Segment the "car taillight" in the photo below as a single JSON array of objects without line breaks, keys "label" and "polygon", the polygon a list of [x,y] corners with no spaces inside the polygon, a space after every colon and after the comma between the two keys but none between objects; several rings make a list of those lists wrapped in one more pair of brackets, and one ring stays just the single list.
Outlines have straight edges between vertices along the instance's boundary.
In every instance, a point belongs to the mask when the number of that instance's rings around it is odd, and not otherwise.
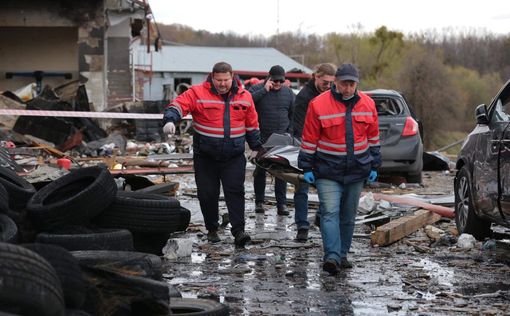
[{"label": "car taillight", "polygon": [[412,136],[417,134],[419,129],[418,123],[411,117],[407,117],[404,128],[402,134],[402,136]]}]

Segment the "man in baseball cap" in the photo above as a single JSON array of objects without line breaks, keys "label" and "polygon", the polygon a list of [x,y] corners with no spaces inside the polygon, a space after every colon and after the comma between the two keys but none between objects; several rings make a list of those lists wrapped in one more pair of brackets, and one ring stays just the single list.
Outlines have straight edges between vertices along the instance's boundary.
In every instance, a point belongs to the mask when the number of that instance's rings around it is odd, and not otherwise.
[{"label": "man in baseball cap", "polygon": [[358,70],[354,64],[348,63],[346,64],[342,64],[337,70],[335,74],[336,79],[343,81],[353,81],[359,83],[359,74]]}]

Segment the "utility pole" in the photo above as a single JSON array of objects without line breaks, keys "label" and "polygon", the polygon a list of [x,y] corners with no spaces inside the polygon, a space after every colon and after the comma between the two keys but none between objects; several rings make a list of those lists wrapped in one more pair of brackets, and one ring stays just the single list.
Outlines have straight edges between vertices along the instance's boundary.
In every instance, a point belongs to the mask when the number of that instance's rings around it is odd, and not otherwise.
[{"label": "utility pole", "polygon": [[277,47],[278,47],[279,41],[278,42],[279,36],[279,14],[280,10],[279,12],[280,6],[280,0],[277,0],[277,21],[276,38],[275,42]]}]

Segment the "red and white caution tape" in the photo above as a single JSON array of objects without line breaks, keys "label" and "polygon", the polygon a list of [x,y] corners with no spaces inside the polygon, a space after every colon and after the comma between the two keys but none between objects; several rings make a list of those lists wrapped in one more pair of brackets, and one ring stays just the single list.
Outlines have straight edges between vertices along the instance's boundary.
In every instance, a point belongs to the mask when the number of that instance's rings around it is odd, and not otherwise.
[{"label": "red and white caution tape", "polygon": [[163,119],[163,114],[141,113],[132,113],[110,112],[97,112],[75,111],[60,111],[38,110],[24,110],[4,109],[0,109],[0,116],[6,115],[23,116],[35,116],[58,117],[67,117],[90,118],[102,118],[125,119],[156,119],[160,120]]}]

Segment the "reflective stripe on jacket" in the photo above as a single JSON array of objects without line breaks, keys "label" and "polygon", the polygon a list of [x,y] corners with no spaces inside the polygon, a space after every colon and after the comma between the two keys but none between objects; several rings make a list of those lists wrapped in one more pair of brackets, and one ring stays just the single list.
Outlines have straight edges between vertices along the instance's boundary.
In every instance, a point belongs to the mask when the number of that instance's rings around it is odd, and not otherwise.
[{"label": "reflective stripe on jacket", "polygon": [[164,123],[178,121],[184,116],[191,114],[193,118],[193,125],[195,132],[193,144],[195,152],[206,154],[216,159],[224,160],[244,152],[244,144],[245,138],[251,150],[261,147],[257,113],[250,93],[241,87],[239,81],[234,78],[231,90],[227,96],[220,95],[215,91],[210,75],[204,83],[193,86],[175,99],[165,108]]},{"label": "reflective stripe on jacket", "polygon": [[325,178],[345,183],[349,183],[366,179],[371,169],[375,169],[381,165],[378,119],[374,101],[368,96],[357,91],[356,102],[353,106],[347,106],[338,100],[338,93],[331,90],[318,96],[310,102],[306,117],[303,131],[301,148],[297,164],[306,172],[313,171],[317,178]]}]

